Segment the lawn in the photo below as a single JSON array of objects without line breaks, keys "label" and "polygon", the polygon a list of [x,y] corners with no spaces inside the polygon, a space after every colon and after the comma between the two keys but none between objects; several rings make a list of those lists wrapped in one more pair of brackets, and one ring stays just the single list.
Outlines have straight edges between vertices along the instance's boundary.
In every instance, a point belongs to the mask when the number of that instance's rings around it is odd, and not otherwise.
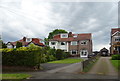
[{"label": "lawn", "polygon": [[120,70],[120,60],[111,60],[111,62],[113,65],[117,70]]},{"label": "lawn", "polygon": [[62,59],[64,60],[60,60],[48,62],[49,63],[63,63],[67,64],[72,63],[77,63],[83,61],[83,59]]},{"label": "lawn", "polygon": [[0,74],[0,79],[25,79],[31,77],[31,75],[27,74]]}]

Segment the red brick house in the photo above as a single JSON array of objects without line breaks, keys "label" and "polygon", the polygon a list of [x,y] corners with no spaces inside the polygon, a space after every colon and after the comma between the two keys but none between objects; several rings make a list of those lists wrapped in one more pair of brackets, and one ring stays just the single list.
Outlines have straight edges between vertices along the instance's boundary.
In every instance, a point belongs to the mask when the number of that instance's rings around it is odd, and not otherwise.
[{"label": "red brick house", "polygon": [[111,45],[110,49],[110,53],[113,54],[120,54],[120,28],[115,28],[111,29],[111,41],[110,45]]},{"label": "red brick house", "polygon": [[49,41],[49,46],[56,49],[61,49],[67,52],[70,52],[71,54],[71,56],[77,56],[84,57],[88,57],[89,54],[92,54],[92,38],[91,33],[77,34],[72,34],[72,32],[68,32],[70,33],[66,33],[55,35],[52,40],[51,38]]},{"label": "red brick house", "polygon": [[24,48],[25,47],[26,47],[30,45],[31,44],[32,44],[43,47],[44,45],[43,40],[38,38],[31,38],[23,37],[23,39],[13,42],[8,42],[7,44],[7,48],[16,48],[16,46],[17,42],[21,42]]}]

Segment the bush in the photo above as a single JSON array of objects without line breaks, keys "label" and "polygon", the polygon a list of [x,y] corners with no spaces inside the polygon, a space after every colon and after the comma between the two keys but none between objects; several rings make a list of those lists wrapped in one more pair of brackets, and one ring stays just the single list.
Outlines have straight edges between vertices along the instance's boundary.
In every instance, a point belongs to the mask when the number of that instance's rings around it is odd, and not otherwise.
[{"label": "bush", "polygon": [[118,55],[112,55],[112,60],[120,60],[120,55],[116,54]]}]

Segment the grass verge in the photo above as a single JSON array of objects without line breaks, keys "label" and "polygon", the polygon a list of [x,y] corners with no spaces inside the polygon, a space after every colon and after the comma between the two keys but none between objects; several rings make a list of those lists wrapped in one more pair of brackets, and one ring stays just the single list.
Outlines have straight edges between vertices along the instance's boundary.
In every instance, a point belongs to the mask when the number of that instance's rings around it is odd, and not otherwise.
[{"label": "grass verge", "polygon": [[31,77],[31,75],[27,74],[0,74],[0,79],[25,79]]},{"label": "grass verge", "polygon": [[120,60],[111,60],[112,65],[118,70],[120,70]]},{"label": "grass verge", "polygon": [[63,63],[67,64],[72,63],[77,63],[83,61],[83,59],[62,59],[64,60],[60,60],[48,62],[49,63]]}]

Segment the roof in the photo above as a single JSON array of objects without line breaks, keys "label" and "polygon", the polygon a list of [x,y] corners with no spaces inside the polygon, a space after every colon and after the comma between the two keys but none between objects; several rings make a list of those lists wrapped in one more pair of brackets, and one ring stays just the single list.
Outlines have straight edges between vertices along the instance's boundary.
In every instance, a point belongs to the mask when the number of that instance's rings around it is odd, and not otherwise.
[{"label": "roof", "polygon": [[104,46],[104,48],[99,51],[108,51],[108,48],[107,50]]},{"label": "roof", "polygon": [[[73,41],[86,40],[90,40],[91,38],[91,33],[86,33],[82,34],[71,34],[70,37],[66,38],[60,38],[60,33],[59,35],[55,35],[53,38],[53,39],[48,40],[51,41],[62,41],[60,42],[65,41]],[[73,37],[76,35],[77,35],[77,37]],[[69,35],[69,34],[68,33],[68,35]]]},{"label": "roof", "polygon": [[26,46],[30,44],[31,42],[35,44],[40,46],[44,46],[44,44],[39,41],[43,39],[36,38],[32,38],[32,41],[28,42],[27,42],[23,40],[25,38],[22,39],[15,42],[9,42],[13,45],[16,46],[17,42],[21,42],[23,46]]},{"label": "roof", "polygon": [[118,31],[120,32],[120,28],[114,28],[111,30],[111,34],[113,34]]}]

